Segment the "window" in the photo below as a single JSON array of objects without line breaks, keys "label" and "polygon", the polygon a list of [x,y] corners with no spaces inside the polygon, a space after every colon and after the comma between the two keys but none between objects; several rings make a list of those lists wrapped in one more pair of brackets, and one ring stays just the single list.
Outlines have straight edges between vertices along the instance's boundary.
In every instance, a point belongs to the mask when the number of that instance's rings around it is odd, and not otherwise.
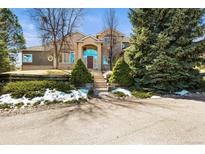
[{"label": "window", "polygon": [[104,39],[104,43],[107,44],[109,44],[110,40],[110,38],[109,37],[105,37]]},{"label": "window", "polygon": [[130,45],[128,43],[124,42],[122,44],[122,49],[124,49],[128,47]]},{"label": "window", "polygon": [[61,59],[62,63],[69,64],[73,64],[75,60],[75,55],[73,50],[72,52],[68,53],[62,53],[62,58]]},{"label": "window", "polygon": [[73,64],[75,61],[75,56],[74,52],[71,52],[71,63]]},{"label": "window", "polygon": [[[110,37],[104,37],[104,44],[108,45],[110,42]],[[112,38],[113,42],[113,46],[114,45],[117,43],[117,39],[114,35]]]},{"label": "window", "polygon": [[113,44],[115,45],[117,42],[117,40],[115,36],[113,39]]},{"label": "window", "polygon": [[32,54],[23,54],[23,63],[32,63]]},{"label": "window", "polygon": [[104,55],[103,58],[103,64],[108,64],[108,59],[106,55]]}]

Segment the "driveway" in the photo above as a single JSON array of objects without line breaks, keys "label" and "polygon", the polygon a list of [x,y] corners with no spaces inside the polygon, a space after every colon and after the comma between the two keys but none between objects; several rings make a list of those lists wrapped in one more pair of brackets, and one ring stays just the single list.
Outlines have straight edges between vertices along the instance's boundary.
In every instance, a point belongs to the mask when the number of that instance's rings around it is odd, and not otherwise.
[{"label": "driveway", "polygon": [[38,112],[7,117],[0,117],[0,144],[205,144],[205,102],[198,100],[192,100],[171,98],[149,99],[132,101],[134,100],[120,100],[106,95],[101,98],[94,98],[89,102],[82,105],[75,106],[58,109],[48,110]]}]

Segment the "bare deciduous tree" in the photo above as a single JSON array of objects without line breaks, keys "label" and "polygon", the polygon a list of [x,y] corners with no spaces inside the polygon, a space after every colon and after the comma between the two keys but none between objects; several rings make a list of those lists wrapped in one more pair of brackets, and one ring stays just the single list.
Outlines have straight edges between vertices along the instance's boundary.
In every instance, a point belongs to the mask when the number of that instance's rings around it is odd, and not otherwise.
[{"label": "bare deciduous tree", "polygon": [[70,47],[70,42],[68,42],[68,38],[72,36],[71,35],[74,29],[77,28],[79,21],[83,14],[83,10],[82,9],[70,8],[48,8],[40,9],[33,9],[31,14],[35,21],[41,33],[41,34],[43,45],[47,46],[51,46],[54,52],[53,54],[54,56],[54,68],[57,69],[59,64],[59,60],[60,54],[65,46],[68,48]]},{"label": "bare deciduous tree", "polygon": [[108,29],[108,35],[107,35],[109,38],[109,58],[110,70],[112,70],[113,56],[113,50],[115,43],[114,44],[114,39],[116,39],[116,37],[114,33],[114,31],[115,33],[118,25],[118,19],[115,9],[109,9],[105,14],[104,18],[105,28],[107,31]]}]

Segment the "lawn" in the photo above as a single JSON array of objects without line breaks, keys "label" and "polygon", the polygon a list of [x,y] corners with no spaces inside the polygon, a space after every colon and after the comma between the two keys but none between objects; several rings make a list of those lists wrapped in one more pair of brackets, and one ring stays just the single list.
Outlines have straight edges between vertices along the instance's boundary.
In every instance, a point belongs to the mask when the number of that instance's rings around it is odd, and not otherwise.
[{"label": "lawn", "polygon": [[20,74],[25,75],[66,75],[70,74],[71,70],[66,70],[54,69],[50,69],[48,70],[30,70],[18,71],[14,71],[3,73],[4,74],[17,74],[22,75]]}]

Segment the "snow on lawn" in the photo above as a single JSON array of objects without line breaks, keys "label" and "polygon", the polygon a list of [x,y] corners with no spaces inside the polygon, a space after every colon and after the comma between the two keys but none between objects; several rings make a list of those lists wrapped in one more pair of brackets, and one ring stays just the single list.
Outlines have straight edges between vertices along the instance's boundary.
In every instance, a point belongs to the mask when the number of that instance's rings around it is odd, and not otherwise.
[{"label": "snow on lawn", "polygon": [[117,88],[113,90],[112,89],[112,93],[121,92],[128,96],[131,96],[131,92],[129,90],[122,88]]},{"label": "snow on lawn", "polygon": [[82,99],[86,99],[89,89],[82,89],[84,88],[77,90],[71,90],[71,93],[65,93],[60,91],[54,90],[56,89],[52,90],[47,89],[44,94],[44,96],[40,97],[36,97],[32,99],[29,99],[25,97],[20,98],[16,99],[11,97],[11,94],[5,94],[1,96],[0,97],[0,104],[11,104],[15,105],[19,103],[23,103],[25,105],[29,105],[27,104],[34,105],[32,104],[40,102],[42,106],[46,101],[51,102],[56,101],[65,102]]}]

